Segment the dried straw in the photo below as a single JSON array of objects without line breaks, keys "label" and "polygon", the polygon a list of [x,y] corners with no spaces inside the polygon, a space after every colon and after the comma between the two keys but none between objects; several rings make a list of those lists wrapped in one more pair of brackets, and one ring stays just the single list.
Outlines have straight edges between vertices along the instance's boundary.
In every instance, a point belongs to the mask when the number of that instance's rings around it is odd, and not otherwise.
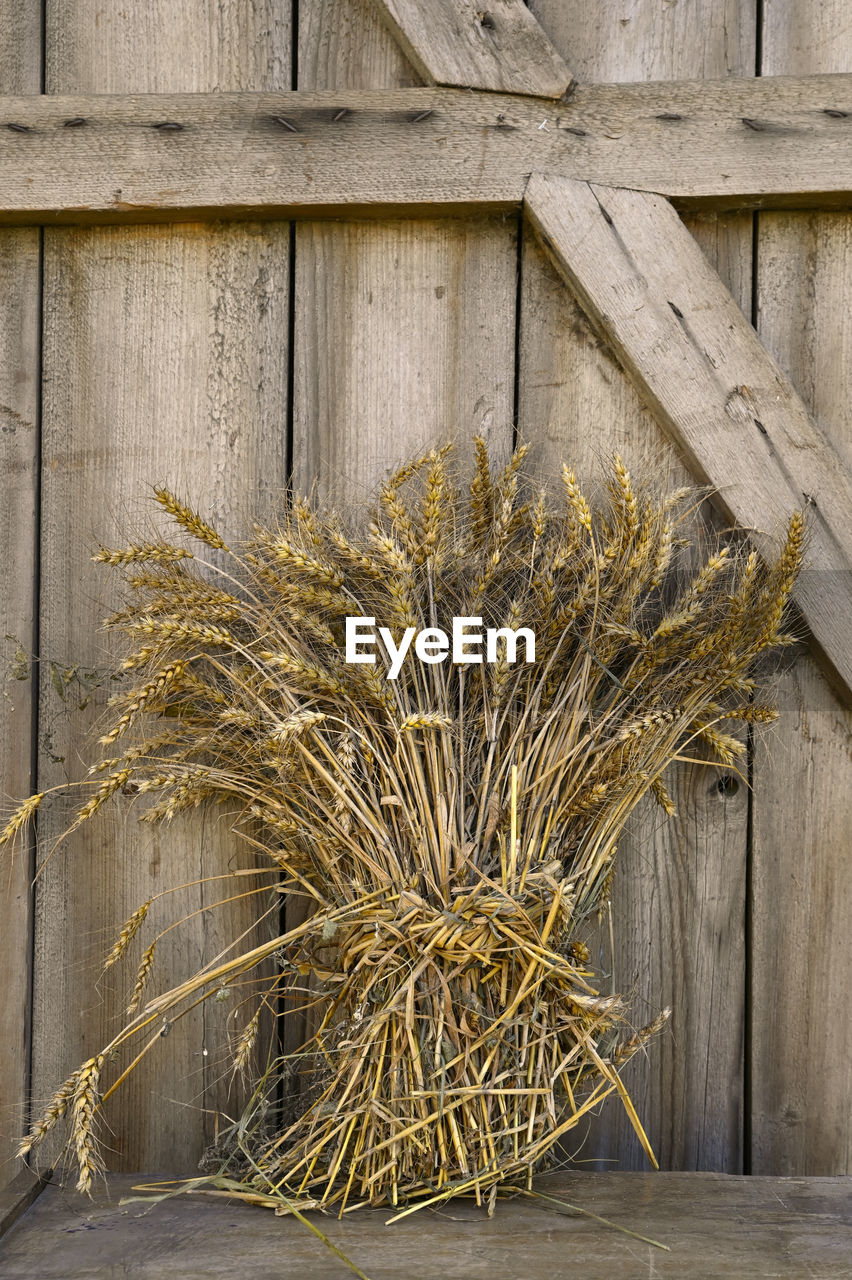
[{"label": "dried straw", "polygon": [[[126,568],[131,595],[110,623],[137,645],[122,665],[142,672],[137,688],[116,700],[116,720],[100,741],[136,734],[125,752],[92,769],[109,773],[77,816],[86,819],[127,784],[158,794],[153,820],[211,800],[230,806],[235,826],[288,892],[308,898],[315,913],[305,923],[244,953],[236,943],[218,962],[141,1005],[157,939],[147,945],[132,994],[127,1026],[64,1085],[22,1145],[26,1151],[67,1116],[84,1187],[95,1169],[93,1127],[101,1067],[124,1059],[107,1097],[159,1039],[160,1030],[198,1000],[258,983],[234,1057],[234,1073],[252,1075],[262,1005],[274,1013],[302,989],[314,1010],[313,1029],[298,1054],[286,1058],[272,1040],[223,1174],[255,1200],[338,1208],[385,1201],[404,1208],[462,1193],[489,1200],[498,1186],[525,1183],[555,1155],[558,1142],[609,1095],[618,1094],[653,1164],[655,1159],[619,1074],[623,1063],[659,1030],[665,1015],[636,1033],[620,997],[600,994],[582,935],[608,905],[618,839],[632,810],[649,790],[668,815],[674,810],[662,773],[700,738],[727,766],[741,750],[728,722],[769,720],[772,710],[754,703],[752,669],[760,652],[781,642],[782,612],[802,556],[804,522],[795,515],[777,566],[723,546],[685,584],[678,564],[679,526],[694,494],[658,498],[636,489],[620,458],[613,460],[602,502],[591,502],[567,467],[558,502],[530,485],[520,449],[502,471],[492,472],[485,444],[479,439],[467,497],[459,493],[446,449],[410,463],[386,482],[364,530],[302,499],[239,551],[229,550],[214,529],[165,489],[156,497],[182,528],[223,555],[209,564],[162,541],[99,553],[96,558]],[[344,663],[343,624],[346,615],[370,616],[392,628],[449,626],[453,615],[482,617],[484,627],[531,627],[537,638],[536,661],[461,666],[406,661],[397,681],[385,680],[389,657],[379,645],[377,667]],[[116,963],[146,921],[148,903],[129,919],[107,961]],[[12,840],[39,802],[34,796],[14,815],[0,838]],[[299,1081],[295,1110],[281,1107],[282,1082]]]}]

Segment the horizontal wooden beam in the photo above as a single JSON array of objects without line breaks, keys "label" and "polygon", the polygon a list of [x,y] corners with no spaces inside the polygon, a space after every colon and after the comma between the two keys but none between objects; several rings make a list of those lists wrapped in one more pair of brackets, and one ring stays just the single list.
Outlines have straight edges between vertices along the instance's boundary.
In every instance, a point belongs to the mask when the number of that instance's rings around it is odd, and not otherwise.
[{"label": "horizontal wooden beam", "polygon": [[793,594],[803,616],[848,697],[852,678],[852,478],[780,368],[775,363],[670,204],[660,196],[534,174],[528,186],[525,209],[544,246],[594,324],[681,451],[698,480],[713,487],[712,499],[725,515],[747,530],[760,551],[770,558],[777,554],[788,519],[795,510],[808,509],[809,529],[806,563]]},{"label": "horizontal wooden beam", "polygon": [[684,208],[847,207],[852,201],[852,75],[580,87],[567,103],[445,89],[309,93],[0,97],[0,222],[10,224],[172,221],[196,219],[316,217],[365,214],[462,212],[472,207],[517,208],[531,171],[663,193]]},{"label": "horizontal wooden beam", "polygon": [[427,83],[558,99],[569,89],[573,79],[564,61],[523,0],[500,0],[485,9],[480,0],[376,0],[377,9],[404,53]]}]

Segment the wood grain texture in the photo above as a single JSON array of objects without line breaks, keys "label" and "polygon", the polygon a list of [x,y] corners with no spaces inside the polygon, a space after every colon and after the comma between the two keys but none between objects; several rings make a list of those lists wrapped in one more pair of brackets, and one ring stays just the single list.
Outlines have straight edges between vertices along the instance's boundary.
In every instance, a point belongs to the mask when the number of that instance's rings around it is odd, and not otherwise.
[{"label": "wood grain texture", "polygon": [[45,72],[47,93],[141,94],[278,90],[289,87],[291,76],[291,21],[289,5],[239,0],[147,0],[144,5],[102,5],[99,0],[48,0],[45,18]]},{"label": "wood grain texture", "polygon": [[[614,884],[615,985],[632,997],[632,1016],[639,1026],[668,1004],[674,1011],[670,1030],[628,1065],[623,1075],[664,1168],[741,1168],[744,916],[748,808],[744,788],[733,795],[717,787],[725,772],[709,764],[675,768],[668,783],[680,815],[668,823],[654,802],[643,803],[628,826],[619,851],[620,869]],[[536,442],[544,467],[566,458],[591,477],[609,450],[619,449],[637,476],[654,476],[667,488],[690,482],[689,471],[657,426],[653,416],[540,249],[530,229],[524,252],[520,404],[521,433]],[[703,219],[695,228],[744,300],[750,295],[750,230],[739,216]],[[591,1123],[579,1159],[619,1160],[619,1167],[644,1167],[644,1155],[627,1118],[612,1105]]]},{"label": "wood grain texture", "polygon": [[668,202],[656,196],[535,175],[528,185],[525,205],[529,218],[595,326],[602,332],[657,417],[667,427],[698,481],[713,486],[712,504],[746,530],[767,559],[778,550],[791,514],[809,507],[809,541],[805,569],[794,589],[794,598],[833,671],[852,694],[852,572],[852,478],[783,373],[761,345],[752,328]]},{"label": "wood grain texture", "polygon": [[791,74],[839,73],[852,71],[852,42],[850,38],[848,6],[841,0],[764,0],[762,56],[760,74],[767,77]]},{"label": "wood grain texture", "polygon": [[7,1233],[35,1200],[47,1184],[28,1169],[24,1167],[7,1182],[0,1183],[0,1239]]},{"label": "wood grain texture", "polygon": [[557,99],[567,92],[573,80],[565,61],[551,43],[523,0],[496,0],[485,10],[474,0],[374,0],[381,14],[405,55],[428,83]]},{"label": "wood grain texture", "polygon": [[[42,610],[42,651],[61,672],[80,663],[82,683],[70,682],[64,702],[46,672],[41,693],[41,781],[54,782],[84,774],[117,662],[97,624],[116,603],[118,577],[89,561],[96,544],[123,545],[131,532],[154,527],[150,485],[166,482],[212,516],[225,536],[244,536],[251,514],[268,506],[286,475],[287,228],[220,227],[213,235],[205,228],[52,232],[45,261],[44,436]],[[216,883],[174,894],[157,903],[128,960],[94,988],[99,966],[123,920],[153,893],[246,863],[220,814],[188,817],[167,826],[137,829],[129,800],[79,831],[49,862],[39,881],[34,1028],[34,1093],[40,1098],[113,1034],[142,950],[160,928],[225,896]],[[124,1167],[154,1156],[190,1172],[214,1121],[199,1108],[228,1105],[219,1080],[228,1060],[222,1032],[233,1028],[230,1006],[209,1004],[184,1019],[118,1094],[110,1114],[115,1157]],[[178,981],[212,958],[256,916],[256,903],[210,913],[167,935],[158,951],[153,990]],[[48,808],[41,833],[44,845],[68,823],[69,807]],[[92,699],[84,712],[78,706],[91,688]]]},{"label": "wood grain texture", "polygon": [[[782,675],[780,700],[782,717],[775,731],[757,746],[754,764],[754,800],[751,999],[751,1157],[754,1172],[849,1173],[852,1169],[852,1034],[848,995],[852,972],[852,865],[850,843],[852,720],[805,653]],[[757,222],[757,320],[759,335],[786,371],[846,465],[852,466],[852,218],[847,214],[763,216]],[[792,4],[773,0],[765,5],[763,73],[837,71],[852,68],[848,5],[841,0]]]},{"label": "wood grain texture", "polygon": [[505,451],[512,420],[516,222],[493,217],[452,222],[319,223],[298,227],[295,289],[299,300],[295,361],[295,410],[294,453],[301,485],[319,477],[321,493],[352,501],[363,500],[390,466],[450,438],[459,441],[463,455],[470,453],[473,434],[495,437],[495,455]]},{"label": "wood grain texture", "polygon": [[[626,1068],[624,1077],[664,1169],[742,1169],[745,912],[748,807],[744,791],[717,790],[724,771],[708,763],[671,768],[666,782],[678,805],[678,817],[668,822],[651,798],[641,804],[623,832],[613,890],[614,956],[605,926],[600,964],[613,966],[613,987],[630,995],[633,1019],[641,1026],[667,1005],[674,1009],[668,1029]],[[589,477],[613,449],[619,450],[635,474],[671,488],[690,482],[689,470],[542,249],[530,225],[525,226],[521,292],[519,420],[521,434],[538,442],[543,466],[550,469],[564,457]],[[755,2],[661,5],[531,0],[532,9],[582,81],[631,81],[752,76],[755,65]],[[741,212],[689,215],[687,224],[743,309],[750,307],[752,216]],[[600,1161],[604,1167],[647,1168],[647,1162],[623,1108],[610,1103],[590,1124],[578,1161]],[[671,103],[680,86],[660,83],[671,99],[654,114],[681,114]],[[670,119],[659,124],[675,130],[684,122]],[[726,84],[736,93],[741,81],[730,78]]]},{"label": "wood grain texture", "polygon": [[757,0],[707,0],[686,4],[649,4],[642,0],[623,0],[617,5],[608,0],[529,0],[529,6],[544,29],[564,54],[580,83],[609,83],[646,80],[718,79],[754,75]]},{"label": "wood grain texture", "polygon": [[[847,207],[852,193],[852,74],[821,77],[580,87],[566,104],[547,104],[521,97],[430,88],[368,91],[335,80],[333,91],[263,94],[88,95],[82,90],[54,98],[0,98],[0,120],[18,128],[0,127],[0,222],[135,222],[232,217],[315,217],[348,205],[347,212],[464,211],[472,206],[516,207],[531,171],[660,192],[685,209]],[[343,47],[326,39],[321,47],[330,53]]]},{"label": "wood grain texture", "polygon": [[[45,271],[42,653],[62,672],[80,666],[61,697],[46,670],[41,684],[41,783],[80,777],[93,754],[93,728],[101,719],[116,660],[99,630],[99,620],[115,600],[117,582],[89,561],[96,543],[121,544],[154,524],[150,486],[165,482],[214,517],[227,537],[247,533],[249,517],[265,507],[286,485],[288,234],[287,226],[223,225],[46,232]],[[117,1029],[142,947],[163,927],[188,912],[206,911],[163,939],[152,979],[153,992],[190,974],[256,919],[256,904],[239,903],[220,912],[207,909],[222,895],[216,883],[186,889],[156,903],[125,964],[95,985],[102,957],[127,915],[153,893],[240,865],[246,858],[219,814],[202,815],[161,828],[137,828],[132,811],[113,811],[79,832],[50,859],[39,881],[34,1012],[34,1095],[43,1100],[81,1059],[98,1049]],[[176,0],[107,13],[93,0],[68,0],[48,6],[48,91],[163,88],[176,91],[280,88],[289,83],[289,25],[279,4],[230,5]],[[153,1160],[191,1173],[215,1127],[215,1110],[239,1105],[222,1081],[230,1058],[225,1033],[241,1029],[246,1010],[233,1022],[231,1005],[210,1003],[177,1023],[108,1109],[108,1162],[125,1169]],[[67,803],[48,808],[42,823],[43,852],[69,819]],[[92,691],[85,712],[77,706]]]},{"label": "wood grain texture", "polygon": [[[0,796],[4,809],[33,790],[32,761],[35,730],[33,711],[33,661],[37,640],[35,621],[36,564],[38,543],[39,351],[40,232],[30,229],[5,229],[0,234],[0,567]],[[25,1123],[29,1065],[32,855],[26,847],[12,859],[7,849],[0,856],[0,1188],[16,1174],[17,1167],[12,1160],[13,1145]],[[4,92],[39,93],[41,59],[39,15],[33,6],[14,6],[0,24],[0,89]]]},{"label": "wood grain texture", "polygon": [[[665,1244],[664,1252],[585,1215],[520,1197],[498,1201],[493,1219],[472,1204],[456,1203],[438,1214],[424,1210],[386,1227],[388,1210],[365,1210],[318,1222],[328,1238],[374,1280],[440,1276],[445,1280],[524,1280],[571,1275],[579,1265],[586,1280],[645,1280],[649,1277],[704,1280],[847,1280],[852,1237],[848,1180],[726,1177],[712,1174],[599,1174],[549,1176],[536,1183],[542,1192]],[[140,1175],[110,1178],[107,1188],[96,1187],[93,1204],[51,1186],[46,1189],[1,1248],[5,1280],[86,1280],[95,1275],[121,1276],[130,1265],[137,1280],[229,1280],[242,1273],[263,1280],[338,1280],[347,1273],[343,1263],[297,1221],[221,1200],[182,1195],[151,1206],[122,1203],[140,1181]]]},{"label": "wood grain texture", "polygon": [[396,40],[390,38],[378,4],[371,0],[345,0],[333,6],[313,0],[302,0],[299,6],[298,78],[300,93],[316,90],[337,91],[372,89],[403,89],[423,85],[423,79],[403,55]]},{"label": "wood grain texture", "polygon": [[[478,217],[459,221],[424,219],[375,223],[299,224],[296,230],[296,305],[294,335],[294,483],[303,490],[317,480],[320,492],[358,501],[395,465],[422,448],[454,435],[468,441],[477,429],[490,436],[499,455],[511,439],[514,369],[514,315],[517,217]],[[413,74],[386,31],[378,32],[368,19],[374,12],[370,0],[349,0],[342,5],[325,0],[308,0],[300,6],[299,94],[334,90],[341,107],[367,91],[391,91],[410,83]],[[329,42],[324,33],[345,31],[345,38]],[[481,95],[466,95],[466,101],[484,101]],[[418,97],[435,90],[416,90]]]},{"label": "wood grain texture", "polygon": [[[0,232],[0,484],[0,562],[3,566],[0,594],[0,782],[4,809],[33,791],[32,759],[35,730],[33,714],[36,566],[38,542],[38,414],[40,233],[21,229]],[[0,859],[0,1186],[15,1172],[12,1145],[25,1125],[29,1062],[32,857],[27,843],[12,854],[7,848]]]},{"label": "wood grain texture", "polygon": [[[655,803],[642,803],[629,821],[620,845],[612,902],[615,947],[614,986],[629,999],[632,1022],[638,1027],[652,1020],[664,1006],[672,1007],[671,1021],[655,1041],[628,1063],[621,1075],[663,1168],[733,1170],[742,1162],[743,1090],[743,989],[745,868],[748,803],[746,788],[729,771],[711,763],[669,769],[665,780],[679,813],[668,821]],[[620,1105],[614,1102],[588,1123],[586,1143],[574,1153],[582,1170],[595,1160],[604,1168],[647,1168],[647,1160]],[[603,965],[608,963],[610,945],[604,931]]]},{"label": "wood grain texture", "polygon": [[[295,246],[293,457],[294,485],[304,491],[316,483],[318,494],[352,507],[362,502],[393,467],[444,440],[457,437],[467,453],[476,430],[488,437],[498,458],[510,449],[512,433],[517,215],[507,219],[491,216],[452,221],[434,220],[297,224]],[[367,0],[313,0],[300,6],[299,90],[340,90],[339,102],[351,102],[353,89],[391,89],[411,82],[411,71],[387,31],[370,25],[373,8]],[[285,1033],[288,1048],[297,1048],[311,1022],[293,1017]],[[288,927],[304,919],[304,905],[295,900],[287,906]],[[343,29],[346,38],[332,43],[323,38],[326,31]]]}]

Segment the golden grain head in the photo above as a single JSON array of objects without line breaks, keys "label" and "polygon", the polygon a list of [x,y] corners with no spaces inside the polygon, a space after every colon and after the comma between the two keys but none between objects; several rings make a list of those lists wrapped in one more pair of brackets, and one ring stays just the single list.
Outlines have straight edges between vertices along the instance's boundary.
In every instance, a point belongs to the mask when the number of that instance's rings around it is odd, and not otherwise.
[{"label": "golden grain head", "polygon": [[192,553],[188,549],[176,547],[164,542],[132,544],[125,548],[119,549],[101,548],[92,558],[94,562],[117,566],[146,561],[166,563],[192,558]]},{"label": "golden grain head", "polygon": [[227,549],[221,537],[212,526],[203,520],[199,515],[167,489],[155,486],[154,492],[156,500],[175,520],[178,524],[199,540],[216,549]]},{"label": "golden grain head", "polygon": [[104,970],[108,969],[118,961],[125,952],[146,918],[151,904],[150,899],[145,902],[130,915],[123,925],[117,940],[104,962]]},{"label": "golden grain head", "polygon": [[45,792],[31,794],[15,811],[0,833],[0,847],[12,841],[20,831],[24,829],[37,810],[44,798]]},{"label": "golden grain head", "polygon": [[133,990],[125,1012],[129,1016],[135,1015],[141,1003],[153,966],[158,940],[156,938],[146,949],[139,964]]}]

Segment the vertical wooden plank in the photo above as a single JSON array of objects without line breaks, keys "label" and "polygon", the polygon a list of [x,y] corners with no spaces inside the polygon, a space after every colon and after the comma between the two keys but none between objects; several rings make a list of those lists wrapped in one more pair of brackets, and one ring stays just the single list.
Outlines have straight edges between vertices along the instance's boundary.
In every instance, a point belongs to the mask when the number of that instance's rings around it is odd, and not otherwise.
[{"label": "vertical wooden plank", "polygon": [[624,0],[616,5],[609,0],[529,0],[529,7],[571,67],[572,73],[580,83],[611,83],[648,80],[712,79],[755,74],[756,0],[700,0],[696,3],[649,3],[645,0]]},{"label": "vertical wooden plank", "polygon": [[49,93],[159,93],[289,89],[291,84],[291,4],[261,0],[146,0],[144,5],[104,5],[98,0],[45,0],[45,90]]},{"label": "vertical wooden plank", "polygon": [[[420,448],[452,436],[468,442],[476,430],[492,436],[498,451],[512,440],[517,219],[499,216],[465,219],[297,224],[295,252],[294,385],[294,481],[302,489],[318,478],[323,489],[333,489],[348,500],[364,495],[388,469]],[[367,0],[303,0],[299,9],[299,89],[389,88],[411,86],[417,80]]]},{"label": "vertical wooden plank", "polygon": [[[318,481],[318,492],[348,503],[362,501],[393,466],[443,440],[456,437],[466,451],[476,431],[488,437],[498,457],[512,448],[518,218],[479,217],[461,220],[356,221],[297,225],[295,240],[294,391],[294,484],[303,491]],[[412,86],[418,80],[367,0],[302,0],[299,7],[299,89],[391,88]],[[293,1016],[286,1030],[286,1046],[296,1048],[304,1038],[305,1021]],[[304,920],[305,905],[294,899],[287,907],[288,926]]]},{"label": "vertical wooden plank", "polygon": [[[512,434],[514,371],[514,324],[517,219],[502,216],[452,220],[415,220],[299,223],[296,230],[294,368],[294,479],[297,487],[306,488],[318,477],[321,487],[351,501],[365,495],[388,469],[420,449],[452,436],[468,444],[476,430],[492,438],[498,451],[507,448]],[[393,88],[417,82],[368,0],[302,0],[299,11],[299,89]]]},{"label": "vertical wooden plank", "polygon": [[298,227],[296,245],[297,331],[295,341],[295,471],[299,485],[319,476],[323,489],[349,501],[365,497],[390,466],[446,438],[455,438],[466,455],[476,431],[492,437],[497,453],[505,453],[511,439],[514,371],[515,226],[499,217],[464,220],[304,224]]},{"label": "vertical wooden plank", "polygon": [[[780,704],[783,717],[775,731],[758,744],[754,764],[753,885],[750,922],[753,947],[751,970],[751,1168],[754,1173],[828,1175],[852,1173],[852,1022],[847,1011],[852,968],[852,864],[848,855],[852,790],[849,757],[852,723],[848,708],[839,703],[807,654],[784,672]],[[849,300],[852,295],[852,217],[845,213],[761,213],[757,246],[758,331],[848,465],[852,465],[852,331]],[[762,75],[848,72],[852,67],[848,6],[843,0],[765,3]]]},{"label": "vertical wooden plank", "polygon": [[[723,772],[709,763],[670,770],[669,788],[679,806],[679,817],[668,821],[651,801],[640,807],[625,831],[613,893],[615,945],[614,986],[632,997],[633,1019],[641,1026],[667,1004],[674,1008],[670,1028],[622,1073],[663,1168],[738,1172],[742,1167],[745,915],[748,805],[745,788],[718,787]],[[636,473],[675,487],[690,480],[685,468],[545,258],[529,228],[524,236],[521,292],[519,422],[521,434],[538,444],[542,467],[568,459],[585,475],[615,448]],[[753,75],[756,25],[755,0],[704,0],[692,5],[590,4],[576,0],[531,0],[530,7],[581,81],[620,81]],[[736,214],[687,219],[687,224],[746,313],[750,315],[752,218]],[[578,1159],[621,1168],[647,1168],[645,1156],[622,1109],[612,1101],[591,1122]]]},{"label": "vertical wooden plank", "polygon": [[[0,613],[0,798],[14,802],[31,791],[33,744],[36,731],[33,714],[33,659],[37,636],[35,625],[36,560],[38,539],[40,232],[36,229],[9,229],[0,232],[0,564],[3,568]],[[22,851],[14,858],[0,856],[0,1187],[16,1175],[18,1167],[12,1160],[13,1143],[19,1136],[25,1119],[29,1068],[31,935],[32,924],[31,857]],[[32,6],[13,6],[0,24],[0,92],[5,94],[41,92],[41,33],[39,12]]]},{"label": "vertical wooden plank", "polygon": [[298,10],[298,89],[410,88],[423,84],[423,80],[405,59],[396,42],[391,38],[375,4],[370,0],[300,0]]},{"label": "vertical wooden plank", "polygon": [[[109,687],[110,656],[98,622],[116,599],[116,583],[89,559],[95,543],[119,544],[153,523],[150,485],[166,482],[216,517],[227,537],[248,533],[247,517],[286,487],[287,357],[290,230],[285,224],[49,230],[45,244],[44,439],[41,617],[43,656],[56,665],[59,681],[42,672],[40,786],[83,776]],[[183,890],[155,904],[126,964],[95,986],[100,960],[125,917],[145,899],[163,889],[224,870],[244,854],[215,814],[152,830],[137,828],[130,811],[102,814],[52,856],[39,880],[35,959],[33,1080],[35,1098],[47,1097],[71,1068],[115,1034],[142,946],[167,923],[223,897],[215,884]],[[152,4],[105,8],[94,0],[50,0],[47,9],[47,91],[98,91],[282,89],[290,86],[290,8],[269,0],[238,4],[209,0],[157,0]],[[226,1004],[200,1008],[178,1023],[117,1097],[107,1116],[110,1166],[192,1172],[213,1130],[215,1109],[237,1107],[226,1095],[228,1056],[223,1031],[244,1025],[245,1008],[235,1023]],[[153,990],[192,972],[255,919],[255,905],[241,904],[224,913],[207,911],[165,938],[154,971]],[[42,820],[42,851],[68,822],[68,805],[51,805]],[[75,667],[93,695],[85,712],[77,707],[89,690],[72,678],[60,698],[61,674]]]}]

